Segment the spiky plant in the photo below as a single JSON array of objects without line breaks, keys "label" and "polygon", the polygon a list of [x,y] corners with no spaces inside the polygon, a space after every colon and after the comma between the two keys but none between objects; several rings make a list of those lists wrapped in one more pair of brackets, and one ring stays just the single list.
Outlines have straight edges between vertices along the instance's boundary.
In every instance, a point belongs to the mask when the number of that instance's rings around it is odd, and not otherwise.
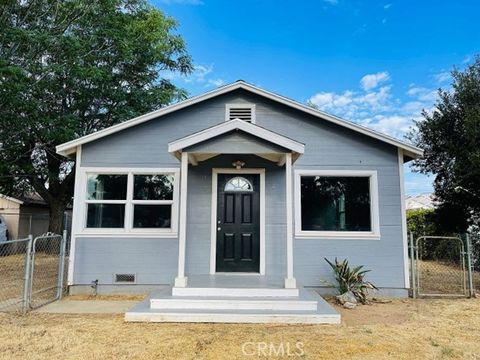
[{"label": "spiky plant", "polygon": [[371,270],[364,270],[362,265],[352,268],[351,269],[346,259],[339,261],[336,257],[334,263],[330,262],[326,257],[325,259],[329,265],[330,265],[334,272],[337,285],[336,287],[340,294],[350,291],[354,294],[355,298],[363,304],[367,303],[367,297],[369,290],[379,290],[376,286],[370,282],[364,279],[366,273]]}]

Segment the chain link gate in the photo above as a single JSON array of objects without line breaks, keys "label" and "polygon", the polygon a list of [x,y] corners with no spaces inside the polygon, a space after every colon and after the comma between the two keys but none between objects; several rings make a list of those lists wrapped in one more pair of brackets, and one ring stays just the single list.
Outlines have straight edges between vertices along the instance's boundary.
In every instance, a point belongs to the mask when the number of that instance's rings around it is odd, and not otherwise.
[{"label": "chain link gate", "polygon": [[25,312],[31,309],[35,309],[61,298],[66,288],[65,283],[65,276],[67,264],[65,254],[67,238],[65,230],[63,235],[53,234],[47,234],[34,238],[30,236],[26,239],[14,240],[0,243],[0,311],[20,311]]},{"label": "chain link gate", "polygon": [[29,260],[29,250],[31,246],[32,238],[27,238],[0,242],[0,311],[22,311],[24,301],[26,272]]},{"label": "chain link gate", "polygon": [[28,304],[32,310],[61,298],[63,293],[63,283],[65,248],[64,236],[53,234],[47,234],[35,238],[32,243],[31,260],[31,269]]},{"label": "chain link gate", "polygon": [[470,243],[468,235],[463,238],[459,236],[421,236],[415,239],[411,233],[410,238],[410,251],[411,269],[412,289],[413,297],[439,297],[443,296],[456,297],[461,297],[474,296],[474,290],[472,280],[471,249]]}]

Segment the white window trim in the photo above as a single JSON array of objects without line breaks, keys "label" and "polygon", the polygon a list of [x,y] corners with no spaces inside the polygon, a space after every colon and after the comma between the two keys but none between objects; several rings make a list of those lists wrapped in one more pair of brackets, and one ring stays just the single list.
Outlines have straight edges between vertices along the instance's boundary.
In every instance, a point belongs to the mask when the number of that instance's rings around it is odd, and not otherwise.
[{"label": "white window trim", "polygon": [[227,103],[225,106],[225,121],[231,121],[230,116],[229,118],[230,110],[231,108],[250,109],[251,109],[251,123],[254,124],[256,123],[256,108],[255,104],[249,103]]},{"label": "white window trim", "polygon": [[[295,238],[300,239],[333,239],[355,239],[380,240],[378,186],[377,171],[373,170],[309,170],[299,169],[294,171],[295,177],[295,188],[294,192],[295,204]],[[367,232],[361,231],[310,231],[302,230],[301,225],[301,176],[323,176],[356,177],[370,177],[370,197],[371,219],[372,231]]]},{"label": "white window trim", "polygon": [[[178,235],[178,218],[179,188],[180,168],[132,168],[100,167],[80,167],[77,174],[79,181],[79,190],[75,196],[75,203],[77,204],[76,213],[78,220],[75,235],[80,237],[93,236],[98,236],[102,237],[109,236],[127,237],[136,236],[160,238],[176,238]],[[127,196],[126,200],[87,200],[87,178],[88,174],[124,174],[128,176],[127,187]],[[133,175],[155,175],[157,174],[170,174],[174,176],[174,191],[172,200],[133,200]],[[86,228],[87,212],[87,203],[117,203],[126,204],[124,223],[124,228]],[[136,204],[172,204],[171,224],[171,228],[133,228],[133,206]]]}]

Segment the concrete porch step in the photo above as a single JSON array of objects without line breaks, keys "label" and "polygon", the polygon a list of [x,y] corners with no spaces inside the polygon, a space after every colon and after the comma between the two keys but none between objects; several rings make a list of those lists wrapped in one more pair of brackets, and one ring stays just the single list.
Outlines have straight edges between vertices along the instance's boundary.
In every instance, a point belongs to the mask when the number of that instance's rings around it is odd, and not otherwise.
[{"label": "concrete porch step", "polygon": [[172,295],[182,297],[227,297],[241,297],[239,298],[248,297],[295,297],[299,296],[299,289],[271,288],[232,288],[194,287],[187,287],[183,288],[177,287],[172,287]]},{"label": "concrete porch step", "polygon": [[[252,297],[228,296],[179,296],[171,295],[171,289],[168,288],[163,291],[151,294],[150,305],[151,309],[176,309],[221,310],[298,310],[313,311],[317,310],[317,299],[310,294],[309,292],[302,288],[299,292],[299,296],[293,296],[289,297],[285,296],[276,297],[270,296],[263,297],[259,296]],[[258,291],[264,289],[255,289]]]},{"label": "concrete porch step", "polygon": [[340,323],[340,314],[335,311],[324,299],[314,292],[309,292],[312,297],[317,303],[317,310],[280,310],[236,309],[232,310],[220,309],[152,309],[150,306],[150,298],[136,305],[125,314],[125,321],[130,322],[188,322],[211,323],[280,323],[303,324],[336,324]]},{"label": "concrete porch step", "polygon": [[271,277],[251,275],[237,275],[233,274],[225,275],[195,275],[188,278],[187,287],[172,287],[172,295],[182,297],[237,297],[241,298],[248,297],[299,297],[299,289],[288,289],[284,288],[283,279],[278,277]]}]

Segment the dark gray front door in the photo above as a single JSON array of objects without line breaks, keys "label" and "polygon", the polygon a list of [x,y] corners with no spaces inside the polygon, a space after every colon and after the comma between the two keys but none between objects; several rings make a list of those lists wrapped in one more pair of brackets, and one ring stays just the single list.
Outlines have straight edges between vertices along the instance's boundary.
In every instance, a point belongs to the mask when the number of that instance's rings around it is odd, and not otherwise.
[{"label": "dark gray front door", "polygon": [[259,175],[249,174],[218,174],[217,233],[216,272],[259,272],[260,242],[260,210]]}]

